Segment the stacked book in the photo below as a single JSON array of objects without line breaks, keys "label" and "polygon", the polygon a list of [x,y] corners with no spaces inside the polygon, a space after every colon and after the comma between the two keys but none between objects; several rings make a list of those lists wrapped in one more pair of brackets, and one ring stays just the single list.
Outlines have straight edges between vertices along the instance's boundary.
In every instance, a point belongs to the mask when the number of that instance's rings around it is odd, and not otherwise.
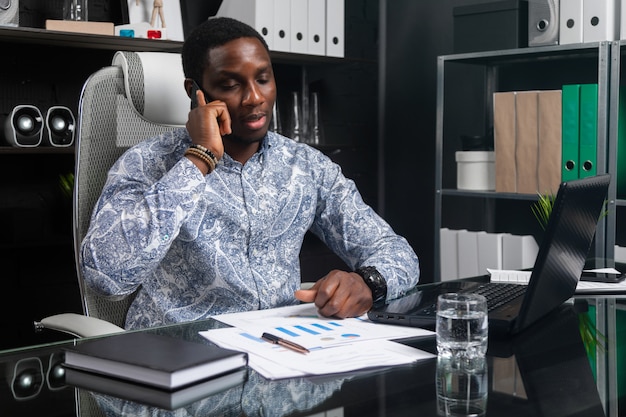
[{"label": "stacked book", "polygon": [[80,342],[76,346],[66,349],[64,363],[66,383],[81,388],[170,410],[184,406],[243,383],[247,377],[247,357],[246,353],[146,332],[128,332],[102,338]]}]

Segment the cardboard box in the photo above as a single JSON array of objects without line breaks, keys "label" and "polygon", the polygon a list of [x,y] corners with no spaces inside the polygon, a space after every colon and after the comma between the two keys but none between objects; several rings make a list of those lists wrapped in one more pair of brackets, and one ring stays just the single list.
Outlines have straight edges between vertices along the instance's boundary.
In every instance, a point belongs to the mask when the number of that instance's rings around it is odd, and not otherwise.
[{"label": "cardboard box", "polygon": [[115,34],[114,25],[112,22],[101,22],[81,21],[59,20],[46,20],[46,24],[45,28],[48,30],[80,33],[84,33],[104,35],[109,35],[113,36]]}]

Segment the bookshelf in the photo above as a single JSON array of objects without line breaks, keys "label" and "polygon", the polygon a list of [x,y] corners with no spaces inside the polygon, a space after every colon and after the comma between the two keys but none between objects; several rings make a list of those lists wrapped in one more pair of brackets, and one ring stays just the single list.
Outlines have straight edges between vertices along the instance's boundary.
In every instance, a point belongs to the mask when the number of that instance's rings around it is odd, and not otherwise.
[{"label": "bookshelf", "polygon": [[[442,227],[484,230],[488,232],[530,234],[540,238],[541,230],[531,212],[531,206],[537,199],[537,195],[456,190],[456,165],[453,154],[461,148],[460,136],[469,134],[488,135],[493,129],[493,92],[553,89],[560,89],[565,84],[598,83],[597,172],[615,172],[615,162],[610,159],[616,145],[616,127],[611,123],[617,111],[613,78],[618,76],[614,57],[618,46],[610,42],[548,46],[438,56],[437,65],[437,95],[435,163],[435,280],[440,280],[440,231]],[[599,221],[591,257],[612,261],[615,241],[615,190],[613,184],[608,199],[608,215]]]}]

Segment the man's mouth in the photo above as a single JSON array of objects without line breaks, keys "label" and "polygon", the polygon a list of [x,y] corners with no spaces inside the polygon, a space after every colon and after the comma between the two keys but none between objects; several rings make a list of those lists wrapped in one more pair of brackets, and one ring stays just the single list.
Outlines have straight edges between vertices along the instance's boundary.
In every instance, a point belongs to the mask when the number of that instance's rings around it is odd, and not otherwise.
[{"label": "man's mouth", "polygon": [[253,130],[258,130],[264,127],[266,123],[266,113],[258,113],[250,115],[243,120],[244,124],[248,129]]}]

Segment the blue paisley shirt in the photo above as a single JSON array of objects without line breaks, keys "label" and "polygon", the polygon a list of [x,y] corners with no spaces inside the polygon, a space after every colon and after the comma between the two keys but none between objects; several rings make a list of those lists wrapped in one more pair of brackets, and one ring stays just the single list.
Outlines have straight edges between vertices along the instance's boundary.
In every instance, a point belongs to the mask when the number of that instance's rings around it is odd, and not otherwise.
[{"label": "blue paisley shirt", "polygon": [[405,239],[395,234],[389,225],[364,203],[353,181],[344,177],[339,166],[317,149],[270,132],[264,139],[259,150],[243,165],[225,154],[213,173],[205,176],[183,154],[192,142],[186,129],[179,129],[142,142],[127,151],[113,166],[93,213],[90,227],[81,247],[81,268],[87,284],[101,294],[109,296],[126,295],[140,289],[127,314],[126,329],[140,328],[204,318],[221,313],[277,307],[297,303],[293,293],[300,287],[299,253],[306,231],[311,230],[351,268],[368,265],[375,266],[388,282],[388,298],[398,297],[417,283],[419,276],[418,258]]}]

